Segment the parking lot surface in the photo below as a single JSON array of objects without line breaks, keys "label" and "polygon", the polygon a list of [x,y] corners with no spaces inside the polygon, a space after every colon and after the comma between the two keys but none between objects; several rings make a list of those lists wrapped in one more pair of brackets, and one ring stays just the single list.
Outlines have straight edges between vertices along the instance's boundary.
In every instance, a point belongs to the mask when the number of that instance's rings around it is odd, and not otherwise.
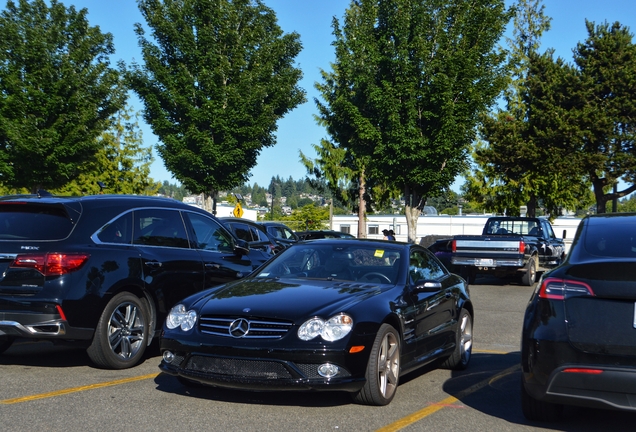
[{"label": "parking lot surface", "polygon": [[636,414],[567,407],[564,420],[557,423],[530,423],[521,414],[519,390],[519,342],[523,312],[533,287],[525,287],[513,282],[479,278],[470,289],[475,308],[473,357],[467,371],[457,372],[426,367],[403,378],[393,402],[384,408],[352,404],[349,395],[341,393],[258,393],[207,388],[189,390],[172,377],[159,373],[160,358],[156,349],[150,351],[143,363],[135,368],[117,371],[94,368],[83,350],[55,347],[42,343],[17,343],[0,357],[0,431],[76,431],[183,430],[302,431],[525,431],[544,430],[567,431],[634,430]]}]

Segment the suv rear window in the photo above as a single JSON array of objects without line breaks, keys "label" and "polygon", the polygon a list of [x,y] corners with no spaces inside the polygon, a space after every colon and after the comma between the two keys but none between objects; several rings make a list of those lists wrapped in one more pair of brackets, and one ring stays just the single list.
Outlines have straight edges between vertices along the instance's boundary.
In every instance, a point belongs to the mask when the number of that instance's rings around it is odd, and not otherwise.
[{"label": "suv rear window", "polygon": [[68,237],[72,230],[74,225],[67,215],[65,211],[58,207],[38,205],[31,205],[24,203],[4,203],[0,205],[0,240],[26,240],[30,241],[49,240],[59,240]]}]

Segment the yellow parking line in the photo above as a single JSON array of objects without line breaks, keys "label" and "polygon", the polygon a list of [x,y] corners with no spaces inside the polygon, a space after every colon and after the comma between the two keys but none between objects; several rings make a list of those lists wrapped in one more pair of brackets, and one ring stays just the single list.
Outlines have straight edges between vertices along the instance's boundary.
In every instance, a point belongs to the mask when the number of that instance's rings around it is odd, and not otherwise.
[{"label": "yellow parking line", "polygon": [[72,393],[101,388],[123,384],[138,381],[155,378],[160,374],[158,373],[151,374],[133,377],[117,380],[94,384],[66,389],[45,393],[10,399],[0,400],[0,404],[14,404],[63,395]]},{"label": "yellow parking line", "polygon": [[489,385],[493,382],[501,378],[514,372],[521,367],[517,364],[489,378],[477,383],[470,387],[458,393],[457,397],[450,396],[419,411],[405,417],[395,422],[377,430],[377,432],[393,432],[415,423],[420,420],[436,412],[449,405],[451,405],[463,398]]}]

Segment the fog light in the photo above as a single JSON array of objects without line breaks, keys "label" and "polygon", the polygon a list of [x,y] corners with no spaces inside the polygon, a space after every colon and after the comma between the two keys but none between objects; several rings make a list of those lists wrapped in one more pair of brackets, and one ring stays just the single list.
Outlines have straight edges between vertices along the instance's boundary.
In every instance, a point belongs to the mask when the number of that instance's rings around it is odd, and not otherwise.
[{"label": "fog light", "polygon": [[168,351],[164,351],[163,356],[163,360],[168,363],[171,363],[175,357],[175,356],[172,352]]},{"label": "fog light", "polygon": [[326,378],[330,378],[336,376],[339,372],[339,367],[335,365],[327,363],[319,366],[317,371],[319,375]]}]

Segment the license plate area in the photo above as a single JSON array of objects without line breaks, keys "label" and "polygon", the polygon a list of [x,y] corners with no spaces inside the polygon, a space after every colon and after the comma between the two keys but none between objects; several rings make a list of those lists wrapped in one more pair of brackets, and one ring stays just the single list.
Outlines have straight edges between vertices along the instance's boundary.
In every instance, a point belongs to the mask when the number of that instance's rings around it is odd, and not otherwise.
[{"label": "license plate area", "polygon": [[[492,259],[477,259],[475,263],[478,266],[493,266],[494,264],[494,260]],[[636,316],[635,318],[635,326],[636,324]]]}]

